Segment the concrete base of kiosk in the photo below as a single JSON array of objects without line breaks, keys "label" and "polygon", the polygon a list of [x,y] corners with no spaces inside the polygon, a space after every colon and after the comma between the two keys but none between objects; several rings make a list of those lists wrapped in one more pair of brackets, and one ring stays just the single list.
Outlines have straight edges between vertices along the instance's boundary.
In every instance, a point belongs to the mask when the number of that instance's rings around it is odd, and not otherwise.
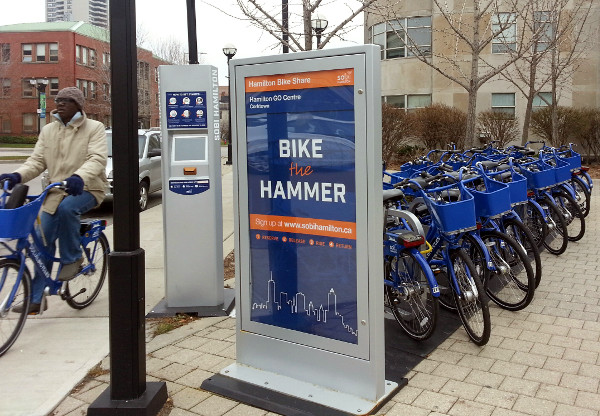
[{"label": "concrete base of kiosk", "polygon": [[180,314],[194,315],[200,317],[228,316],[234,308],[235,304],[235,289],[224,289],[224,304],[213,306],[173,307],[167,306],[167,301],[164,297],[146,316],[146,318],[155,318],[173,316]]},{"label": "concrete base of kiosk", "polygon": [[92,416],[153,416],[158,414],[168,397],[166,382],[147,382],[146,389],[142,395],[138,399],[124,400],[112,400],[110,396],[110,387],[105,390],[88,408],[87,415]]},{"label": "concrete base of kiosk", "polygon": [[298,416],[321,415],[335,416],[356,415],[369,415],[377,411],[401,388],[407,384],[407,379],[402,379],[400,384],[389,381],[385,381],[385,395],[376,402],[309,383],[304,382],[288,377],[265,371],[237,364],[232,364],[216,375],[207,379],[202,383],[201,388],[232,399],[287,416]]}]

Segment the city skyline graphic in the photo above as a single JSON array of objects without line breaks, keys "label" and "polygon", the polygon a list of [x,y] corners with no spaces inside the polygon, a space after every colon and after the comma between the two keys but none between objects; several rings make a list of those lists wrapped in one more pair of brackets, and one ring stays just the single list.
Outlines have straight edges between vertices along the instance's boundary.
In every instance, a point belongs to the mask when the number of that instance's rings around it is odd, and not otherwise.
[{"label": "city skyline graphic", "polygon": [[306,313],[307,316],[314,316],[317,322],[325,324],[328,318],[329,312],[333,312],[333,318],[339,318],[341,326],[350,334],[358,337],[358,330],[345,323],[344,316],[337,311],[337,296],[333,287],[330,289],[327,295],[327,304],[326,308],[322,303],[317,308],[311,299],[307,303],[306,294],[298,292],[290,298],[287,292],[279,292],[279,299],[276,301],[276,283],[273,278],[273,274],[271,270],[269,281],[267,281],[267,299],[264,303],[253,302],[251,310],[268,310],[272,308],[277,311],[283,311],[287,310],[290,314]]}]

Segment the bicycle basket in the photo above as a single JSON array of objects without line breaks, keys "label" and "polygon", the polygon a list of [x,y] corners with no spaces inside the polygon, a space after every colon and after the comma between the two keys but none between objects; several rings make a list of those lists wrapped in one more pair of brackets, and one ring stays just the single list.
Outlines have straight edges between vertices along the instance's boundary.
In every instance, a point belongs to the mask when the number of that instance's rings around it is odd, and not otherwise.
[{"label": "bicycle basket", "polygon": [[424,201],[434,220],[442,232],[449,234],[455,233],[476,228],[475,204],[473,196],[460,182],[451,185],[433,189],[424,190],[425,197]]},{"label": "bicycle basket", "polygon": [[556,185],[556,178],[554,168],[550,166],[542,161],[536,161],[531,163],[527,163],[526,165],[520,165],[521,168],[520,173],[527,179],[527,185],[529,189],[543,189]]},{"label": "bicycle basket", "polygon": [[44,199],[43,197],[39,197],[29,203],[20,207],[13,209],[0,209],[0,239],[15,239],[27,237],[33,229],[34,222],[38,214]]},{"label": "bicycle basket", "polygon": [[483,179],[483,184],[473,188],[469,187],[468,190],[473,196],[475,204],[475,214],[477,218],[484,217],[493,217],[503,213],[511,209],[510,191],[508,185],[485,177]]},{"label": "bicycle basket", "polygon": [[572,150],[569,150],[565,152],[559,152],[558,154],[560,158],[569,164],[569,167],[570,171],[576,170],[581,168],[581,158],[580,154]]},{"label": "bicycle basket", "polygon": [[556,183],[559,183],[567,181],[571,179],[571,166],[565,159],[558,157],[554,157],[555,163],[554,167]]}]

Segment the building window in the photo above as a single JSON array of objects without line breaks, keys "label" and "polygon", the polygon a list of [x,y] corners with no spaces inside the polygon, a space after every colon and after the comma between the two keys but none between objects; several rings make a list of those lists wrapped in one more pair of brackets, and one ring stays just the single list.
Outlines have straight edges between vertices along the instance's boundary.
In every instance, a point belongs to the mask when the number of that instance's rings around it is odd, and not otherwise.
[{"label": "building window", "polygon": [[88,98],[88,81],[86,80],[82,80],[78,79],[77,81],[76,79],[76,85],[82,92],[85,98]]},{"label": "building window", "polygon": [[492,42],[492,53],[509,53],[517,50],[516,40],[517,36],[516,13],[499,13],[492,16],[492,31],[494,35]]},{"label": "building window", "polygon": [[30,98],[35,97],[37,96],[36,92],[37,90],[34,83],[33,85],[30,81],[36,81],[33,79],[27,78],[22,80],[22,97],[26,98]]},{"label": "building window", "polygon": [[154,70],[154,76],[155,82],[158,82],[159,75],[157,74],[159,74],[158,69],[158,67],[155,67]]},{"label": "building window", "polygon": [[49,80],[50,90],[50,95],[53,96],[58,94],[59,90],[59,79],[57,78],[52,78]]},{"label": "building window", "polygon": [[0,97],[4,98],[9,97],[10,97],[11,89],[11,80],[7,78],[0,78],[0,83],[1,87],[0,92]]},{"label": "building window", "polygon": [[110,99],[110,91],[111,87],[110,84],[105,83],[104,85],[103,83],[103,97],[105,101],[109,101]]},{"label": "building window", "polygon": [[81,47],[81,64],[83,65],[87,65],[88,63],[88,48],[84,47]]},{"label": "building window", "polygon": [[381,48],[381,55],[382,59],[389,59],[407,57],[418,55],[431,56],[431,44],[432,34],[431,17],[412,17],[376,24],[369,29],[369,43],[378,44]]},{"label": "building window", "polygon": [[96,99],[96,83],[92,81],[89,82],[90,95],[91,99]]},{"label": "building window", "polygon": [[90,49],[89,52],[89,58],[90,66],[95,67],[96,65],[96,52],[94,49]]},{"label": "building window", "polygon": [[532,111],[538,111],[552,104],[552,93],[550,92],[540,92],[534,96],[532,106]]},{"label": "building window", "polygon": [[81,63],[81,46],[77,45],[75,49],[75,57],[76,63]]},{"label": "building window", "polygon": [[10,115],[8,114],[4,114],[0,115],[0,131],[3,133],[11,133],[11,122]]},{"label": "building window", "polygon": [[104,52],[103,55],[103,65],[109,66],[110,64],[110,54],[106,52]]},{"label": "building window", "polygon": [[555,33],[555,29],[552,17],[552,12],[534,12],[534,36],[536,36],[536,40],[534,44],[535,50],[534,52],[542,52],[549,48],[554,38]]},{"label": "building window", "polygon": [[52,62],[58,62],[58,43],[50,43],[49,46],[49,61]]},{"label": "building window", "polygon": [[37,114],[33,113],[24,113],[22,117],[23,119],[23,132],[31,133],[37,131],[37,127],[36,123],[37,119]]},{"label": "building window", "polygon": [[23,44],[22,47],[22,62],[32,62],[32,44]]},{"label": "building window", "polygon": [[2,43],[1,46],[1,62],[7,63],[10,62],[10,44],[8,43]]},{"label": "building window", "polygon": [[515,116],[515,93],[492,93],[492,103],[491,108],[493,112],[501,113],[505,113],[510,115]]},{"label": "building window", "polygon": [[385,96],[384,99],[385,102],[390,105],[398,108],[403,109],[408,112],[413,111],[419,108],[423,108],[431,105],[432,101],[430,94],[410,94],[408,95],[395,95]]},{"label": "building window", "polygon": [[45,62],[46,60],[46,44],[37,44],[36,47],[36,62]]}]

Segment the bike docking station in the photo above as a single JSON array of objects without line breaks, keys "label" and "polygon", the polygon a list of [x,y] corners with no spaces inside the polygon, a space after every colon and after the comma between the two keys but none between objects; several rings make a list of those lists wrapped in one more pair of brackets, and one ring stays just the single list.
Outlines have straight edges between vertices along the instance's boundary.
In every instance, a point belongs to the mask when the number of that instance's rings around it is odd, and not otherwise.
[{"label": "bike docking station", "polygon": [[171,65],[159,67],[159,88],[163,145],[162,156],[164,257],[165,283],[165,297],[146,317],[172,316],[178,313],[193,314],[199,316],[227,316],[233,307],[234,291],[229,289],[226,297],[224,288],[221,169],[218,79],[217,68],[209,65]]},{"label": "bike docking station", "polygon": [[202,383],[203,389],[271,411],[286,415],[366,415],[378,410],[400,387],[398,383],[385,380],[382,229],[380,65],[379,46],[365,45],[353,47],[234,60],[230,62],[233,132],[235,138],[234,191],[236,251],[236,362]]}]

